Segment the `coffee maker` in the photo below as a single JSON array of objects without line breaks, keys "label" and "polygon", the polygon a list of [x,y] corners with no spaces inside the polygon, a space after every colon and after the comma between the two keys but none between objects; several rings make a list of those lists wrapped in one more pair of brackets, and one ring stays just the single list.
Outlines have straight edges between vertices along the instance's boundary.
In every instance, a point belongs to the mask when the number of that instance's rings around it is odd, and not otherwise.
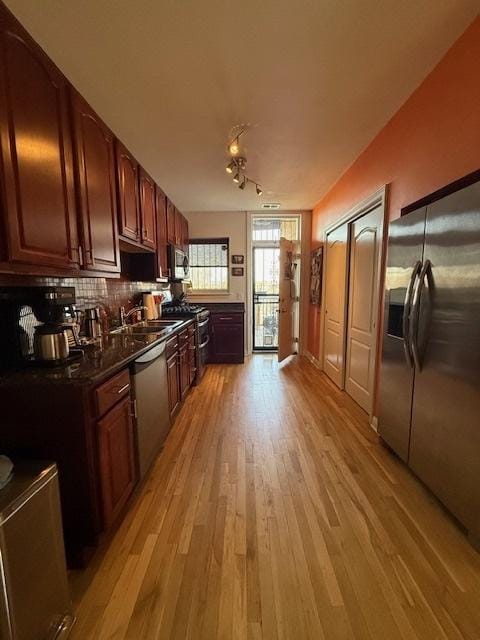
[{"label": "coffee maker", "polygon": [[71,287],[0,287],[0,361],[2,368],[10,368],[32,363],[41,364],[57,365],[66,363],[70,356],[68,335],[71,334],[74,343],[78,345],[78,334],[75,319],[75,289]]}]

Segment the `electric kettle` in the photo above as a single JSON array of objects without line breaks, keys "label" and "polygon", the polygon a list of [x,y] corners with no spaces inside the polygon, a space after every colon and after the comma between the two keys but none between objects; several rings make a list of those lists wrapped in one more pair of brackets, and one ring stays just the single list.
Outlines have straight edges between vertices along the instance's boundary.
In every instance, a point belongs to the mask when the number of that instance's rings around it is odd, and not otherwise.
[{"label": "electric kettle", "polygon": [[66,331],[64,326],[58,324],[48,323],[46,324],[38,325],[35,329],[33,345],[34,355],[36,360],[53,364],[65,362],[69,355],[69,345]]}]

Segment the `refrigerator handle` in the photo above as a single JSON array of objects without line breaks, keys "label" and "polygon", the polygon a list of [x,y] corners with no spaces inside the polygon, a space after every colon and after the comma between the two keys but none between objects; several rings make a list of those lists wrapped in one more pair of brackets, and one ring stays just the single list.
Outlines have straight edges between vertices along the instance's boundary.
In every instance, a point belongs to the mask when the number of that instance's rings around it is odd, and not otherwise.
[{"label": "refrigerator handle", "polygon": [[402,328],[405,356],[408,366],[413,367],[414,364],[411,345],[409,340],[410,324],[410,315],[412,296],[416,279],[422,268],[422,263],[419,259],[413,268],[409,282],[406,291],[404,305]]},{"label": "refrigerator handle", "polygon": [[414,363],[417,370],[421,371],[422,366],[420,353],[418,343],[418,332],[420,309],[420,303],[426,277],[431,265],[430,260],[426,260],[422,268],[414,291],[412,305],[412,316],[410,324],[409,340],[411,345]]}]

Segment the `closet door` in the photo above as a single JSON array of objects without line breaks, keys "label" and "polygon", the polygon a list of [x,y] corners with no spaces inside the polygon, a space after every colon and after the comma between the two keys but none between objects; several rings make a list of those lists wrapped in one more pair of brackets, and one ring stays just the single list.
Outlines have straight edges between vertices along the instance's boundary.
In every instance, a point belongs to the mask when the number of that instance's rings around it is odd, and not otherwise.
[{"label": "closet door", "polygon": [[380,267],[379,260],[381,252],[383,212],[381,206],[377,208],[351,223],[350,242],[350,250],[347,338],[345,390],[365,411],[371,412],[374,390],[376,343],[376,324],[378,312],[378,275]]},{"label": "closet door", "polygon": [[326,245],[326,265],[324,335],[324,358],[323,367],[325,372],[338,387],[343,388],[344,384],[344,366],[346,311],[347,269],[348,225],[344,224],[328,234]]}]

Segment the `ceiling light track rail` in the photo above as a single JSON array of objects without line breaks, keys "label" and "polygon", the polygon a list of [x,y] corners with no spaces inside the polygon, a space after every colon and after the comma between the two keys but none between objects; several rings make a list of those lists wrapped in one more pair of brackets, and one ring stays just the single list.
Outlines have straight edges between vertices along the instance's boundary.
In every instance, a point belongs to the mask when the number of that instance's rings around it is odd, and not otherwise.
[{"label": "ceiling light track rail", "polygon": [[251,178],[246,175],[246,166],[247,160],[245,156],[238,156],[241,150],[240,137],[247,131],[247,127],[239,125],[240,130],[230,142],[227,147],[228,152],[230,155],[230,160],[226,166],[226,172],[229,174],[233,174],[233,182],[238,185],[239,189],[244,190],[249,183],[255,186],[256,194],[261,197],[263,191],[259,182]]}]

